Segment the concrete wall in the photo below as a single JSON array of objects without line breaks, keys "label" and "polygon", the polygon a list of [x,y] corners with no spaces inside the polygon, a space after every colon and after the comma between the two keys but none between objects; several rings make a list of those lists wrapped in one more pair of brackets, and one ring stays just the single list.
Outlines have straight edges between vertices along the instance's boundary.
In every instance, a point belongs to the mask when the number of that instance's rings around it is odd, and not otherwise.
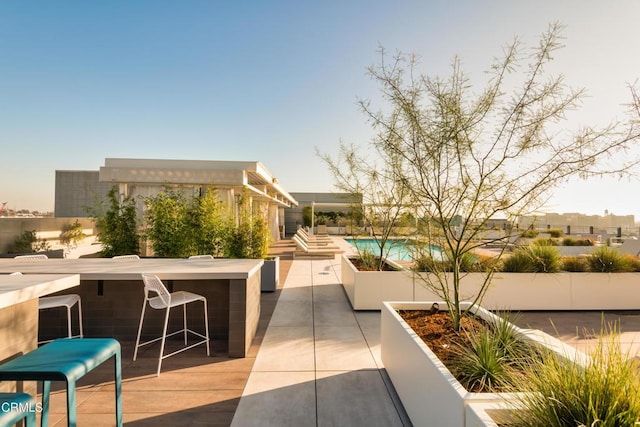
[{"label": "concrete wall", "polygon": [[57,243],[58,238],[62,230],[63,226],[71,224],[78,220],[83,227],[85,234],[91,235],[95,235],[94,224],[90,218],[77,218],[73,217],[69,218],[10,218],[2,217],[0,220],[0,254],[4,254],[11,251],[16,238],[21,235],[24,231],[30,231],[35,230],[36,234],[39,239],[44,239],[53,243]]},{"label": "concrete wall", "polygon": [[55,202],[54,209],[56,217],[88,217],[85,207],[95,207],[97,199],[107,203],[106,195],[113,185],[111,182],[99,182],[99,171],[63,171],[57,170],[55,177]]}]

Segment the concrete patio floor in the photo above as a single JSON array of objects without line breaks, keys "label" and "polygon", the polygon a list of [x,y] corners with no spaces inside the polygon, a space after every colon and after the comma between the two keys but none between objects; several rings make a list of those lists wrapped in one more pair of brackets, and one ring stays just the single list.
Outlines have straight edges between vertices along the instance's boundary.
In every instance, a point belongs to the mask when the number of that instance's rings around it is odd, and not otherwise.
[{"label": "concrete patio floor", "polygon": [[[353,426],[406,426],[411,425],[383,368],[380,358],[380,312],[352,312],[340,283],[339,258],[320,260],[292,260],[290,254],[293,249],[286,241],[273,249],[282,256],[280,289],[273,293],[262,293],[262,307],[259,328],[248,357],[240,359],[227,357],[223,342],[213,342],[212,357],[207,357],[203,348],[198,347],[164,361],[160,377],[155,376],[158,346],[146,347],[136,362],[132,361],[133,343],[123,342],[123,403],[125,424],[129,426],[186,425],[219,426],[323,426],[330,425]],[[621,341],[634,355],[640,348],[640,311],[622,312],[523,312],[516,323],[521,326],[541,329],[583,350],[598,341],[584,331],[599,331],[602,319],[620,322]],[[78,391],[78,426],[114,426],[112,366],[108,363],[83,378]],[[50,425],[65,426],[65,396],[63,390],[52,395]]]}]

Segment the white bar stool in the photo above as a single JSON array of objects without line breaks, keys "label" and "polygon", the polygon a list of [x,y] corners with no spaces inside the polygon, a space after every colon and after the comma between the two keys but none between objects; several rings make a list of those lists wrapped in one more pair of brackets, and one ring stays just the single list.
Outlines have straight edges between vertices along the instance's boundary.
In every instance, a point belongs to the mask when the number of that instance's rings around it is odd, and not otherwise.
[{"label": "white bar stool", "polygon": [[[145,298],[143,304],[133,359],[133,361],[136,361],[138,348],[151,343],[161,340],[160,356],[158,361],[157,376],[160,376],[161,364],[164,359],[202,344],[206,344],[207,356],[210,355],[207,301],[205,297],[200,295],[184,291],[180,291],[169,293],[167,289],[162,282],[156,275],[142,274],[144,285]],[[141,344],[140,340],[147,301],[152,309],[165,310],[164,323],[162,336],[142,343]],[[187,304],[198,301],[203,301],[204,313],[205,335],[198,333],[187,328],[187,312],[186,308]],[[167,334],[169,316],[170,308],[183,305],[183,329]],[[184,343],[185,347],[171,353],[164,355],[165,342],[167,337],[181,333],[184,332]],[[203,340],[187,346],[187,333],[189,332],[202,338]],[[150,297],[150,293],[155,293],[157,296]]]},{"label": "white bar stool", "polygon": [[[66,308],[67,312],[67,320],[68,338],[83,338],[83,325],[82,316],[81,299],[78,294],[65,294],[67,295],[62,295],[43,297],[39,297],[39,310],[44,310],[54,308]],[[72,330],[72,317],[71,308],[77,304],[78,309],[79,335],[73,335]],[[36,254],[32,255],[24,255],[13,257],[17,260],[28,261],[46,260],[49,258],[44,254]],[[54,340],[46,340],[40,341],[37,344],[41,344],[49,342]],[[22,274],[17,272],[11,274]]]}]

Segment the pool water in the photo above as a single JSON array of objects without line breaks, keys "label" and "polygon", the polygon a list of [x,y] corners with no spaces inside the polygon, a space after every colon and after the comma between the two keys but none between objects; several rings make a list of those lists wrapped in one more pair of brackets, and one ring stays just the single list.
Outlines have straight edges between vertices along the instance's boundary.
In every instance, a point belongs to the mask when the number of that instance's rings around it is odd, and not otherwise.
[{"label": "pool water", "polygon": [[[416,250],[414,241],[410,239],[387,239],[384,250],[388,259],[399,261],[412,261],[415,256],[414,254]],[[376,239],[365,239],[344,239],[350,244],[360,251],[370,251],[377,255],[380,250],[378,242]],[[436,254],[440,255],[440,250],[432,245],[431,250]],[[436,256],[437,259],[440,256]]]}]

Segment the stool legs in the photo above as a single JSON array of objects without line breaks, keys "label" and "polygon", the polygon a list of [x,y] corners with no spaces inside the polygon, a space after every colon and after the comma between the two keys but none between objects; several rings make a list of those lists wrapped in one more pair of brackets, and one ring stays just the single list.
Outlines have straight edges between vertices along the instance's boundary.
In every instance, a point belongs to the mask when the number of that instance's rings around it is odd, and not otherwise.
[{"label": "stool legs", "polygon": [[160,355],[159,358],[157,372],[157,376],[161,375],[160,374],[161,366],[163,358],[164,352],[165,343],[167,334],[169,315],[170,311],[170,307],[167,307],[166,310],[164,325],[162,338],[161,343]]},{"label": "stool legs", "polygon": [[116,415],[116,426],[121,427],[123,424],[122,401],[121,389],[122,385],[121,360],[121,353],[119,350],[115,355],[114,365],[115,369],[115,393]]},{"label": "stool legs", "polygon": [[51,381],[43,381],[43,395],[42,393],[43,409],[41,415],[41,426],[43,427],[48,426],[48,419],[50,399]]},{"label": "stool legs", "polygon": [[204,313],[204,320],[205,328],[206,342],[207,356],[210,356],[210,340],[209,331],[208,320],[207,301],[203,299]]}]

